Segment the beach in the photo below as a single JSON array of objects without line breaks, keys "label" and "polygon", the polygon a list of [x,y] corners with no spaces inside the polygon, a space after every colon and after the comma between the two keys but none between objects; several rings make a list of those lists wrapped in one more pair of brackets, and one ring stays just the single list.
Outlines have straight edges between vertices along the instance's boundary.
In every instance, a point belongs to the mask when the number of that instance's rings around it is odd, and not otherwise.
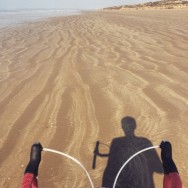
[{"label": "beach", "polygon": [[[26,166],[29,160],[30,147],[35,141],[40,141],[45,148],[49,148],[64,152],[78,159],[87,169],[96,187],[101,187],[103,174],[108,159],[97,157],[96,169],[92,169],[93,152],[97,140],[109,146],[100,145],[100,151],[108,154],[111,142],[115,138],[124,136],[121,126],[121,119],[128,116],[134,117],[137,124],[135,131],[135,136],[145,138],[151,142],[153,146],[159,145],[163,139],[169,140],[173,146],[173,158],[176,163],[183,182],[183,187],[188,187],[187,171],[188,167],[188,125],[188,28],[187,10],[136,10],[134,11],[98,11],[63,17],[51,18],[37,22],[27,23],[16,27],[4,28],[0,31],[0,138],[0,187],[20,187],[22,177]],[[89,182],[82,169],[71,161],[55,154],[43,152],[39,173],[39,187],[76,188],[81,187],[85,188],[90,186]],[[155,188],[162,188],[163,173],[152,172]],[[159,158],[161,149],[156,149]]]}]

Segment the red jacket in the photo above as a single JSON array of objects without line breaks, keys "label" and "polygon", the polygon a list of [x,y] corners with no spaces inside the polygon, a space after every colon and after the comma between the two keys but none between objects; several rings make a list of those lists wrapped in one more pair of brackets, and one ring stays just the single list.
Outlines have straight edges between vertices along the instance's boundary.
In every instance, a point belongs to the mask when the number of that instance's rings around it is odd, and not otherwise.
[{"label": "red jacket", "polygon": [[30,173],[26,173],[23,178],[22,181],[21,188],[38,188],[38,183],[37,178],[33,175],[35,174]]}]

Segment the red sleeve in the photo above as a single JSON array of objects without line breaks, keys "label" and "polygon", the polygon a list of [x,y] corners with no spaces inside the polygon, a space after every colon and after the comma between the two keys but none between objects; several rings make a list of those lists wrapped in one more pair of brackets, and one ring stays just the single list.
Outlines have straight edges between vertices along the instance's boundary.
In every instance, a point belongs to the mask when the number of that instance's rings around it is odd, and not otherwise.
[{"label": "red sleeve", "polygon": [[164,176],[163,184],[163,188],[182,188],[182,182],[180,177],[178,173],[174,172],[175,173],[170,173],[167,175],[166,173]]},{"label": "red sleeve", "polygon": [[23,178],[22,181],[22,183],[21,188],[38,188],[38,183],[37,178],[33,175],[35,174],[30,173],[26,173]]}]

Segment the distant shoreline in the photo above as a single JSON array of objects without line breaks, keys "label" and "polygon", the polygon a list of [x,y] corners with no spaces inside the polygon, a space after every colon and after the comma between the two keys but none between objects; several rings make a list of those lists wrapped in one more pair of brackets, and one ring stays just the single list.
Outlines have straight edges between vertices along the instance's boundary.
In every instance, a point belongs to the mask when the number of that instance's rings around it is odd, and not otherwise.
[{"label": "distant shoreline", "polygon": [[5,11],[0,11],[0,29],[10,27],[14,27],[19,25],[23,25],[23,24],[36,22],[51,18],[55,17],[70,16],[78,15],[82,14],[82,11],[72,10],[62,10],[58,9],[54,10],[41,10],[37,9],[39,10],[23,10]]},{"label": "distant shoreline", "polygon": [[69,11],[73,12],[76,11],[74,12],[79,11],[77,12],[81,11],[79,12],[86,11],[92,11],[90,10],[82,9],[84,10],[80,9],[57,9],[59,8],[55,9],[39,9],[41,8],[37,9],[24,9],[20,8],[22,9],[0,9],[0,13],[3,12],[25,12],[40,11],[44,12],[47,11],[60,11],[71,12]]}]

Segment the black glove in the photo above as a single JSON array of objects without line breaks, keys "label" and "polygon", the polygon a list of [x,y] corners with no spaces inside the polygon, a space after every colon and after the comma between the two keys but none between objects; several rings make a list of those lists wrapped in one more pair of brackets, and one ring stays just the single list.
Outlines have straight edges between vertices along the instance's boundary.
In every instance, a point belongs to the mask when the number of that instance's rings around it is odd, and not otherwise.
[{"label": "black glove", "polygon": [[161,151],[161,155],[162,161],[167,161],[171,159],[172,159],[172,147],[170,142],[168,141],[162,141],[160,145]]},{"label": "black glove", "polygon": [[172,147],[170,142],[168,141],[162,141],[160,145],[161,151],[161,157],[163,164],[164,174],[168,174],[173,172],[177,172],[178,173],[177,167],[176,166],[172,158]]},{"label": "black glove", "polygon": [[41,144],[40,143],[36,143],[32,145],[30,155],[30,159],[29,163],[26,168],[25,173],[33,173],[36,177],[38,174],[38,169],[41,159],[41,153],[43,149]]},{"label": "black glove", "polygon": [[41,153],[43,149],[42,145],[40,143],[36,143],[32,145],[30,155],[30,161],[32,161],[38,164],[40,163],[41,159]]}]

